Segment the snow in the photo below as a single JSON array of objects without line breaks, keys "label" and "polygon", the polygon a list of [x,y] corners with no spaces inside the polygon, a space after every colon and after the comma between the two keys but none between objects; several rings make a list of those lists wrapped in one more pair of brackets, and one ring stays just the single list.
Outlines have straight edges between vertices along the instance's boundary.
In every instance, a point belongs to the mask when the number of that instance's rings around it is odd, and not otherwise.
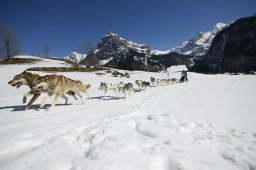
[{"label": "snow", "polygon": [[215,28],[220,29],[222,29],[226,27],[228,25],[224,23],[217,23],[215,27]]},{"label": "snow", "polygon": [[114,57],[111,57],[105,60],[101,60],[99,61],[99,65],[103,66],[104,65],[105,65],[110,62],[113,58]]},{"label": "snow", "polygon": [[[132,46],[138,46],[139,47],[146,46],[146,44],[139,44],[133,41],[129,41],[125,40]],[[126,39],[121,38],[124,40]]]},{"label": "snow", "polygon": [[14,57],[15,58],[21,58],[34,59],[42,60],[42,58],[40,57],[27,55],[19,55]]},{"label": "snow", "polygon": [[148,53],[146,52],[150,49],[149,48],[147,45],[143,44],[139,44],[135,42],[131,41],[128,41],[122,38],[120,38],[127,42],[127,47],[135,49],[137,52],[144,53]]},{"label": "snow", "polygon": [[167,54],[171,51],[169,50],[164,51],[158,50],[153,50],[152,49],[151,54],[156,55],[160,55]]},{"label": "snow", "polygon": [[[165,86],[153,87],[142,92],[138,91],[136,85],[134,93],[124,101],[122,93],[117,95],[112,92],[107,93],[107,98],[103,99],[103,93],[98,90],[100,82],[117,83],[121,81],[134,83],[135,79],[148,81],[151,76],[158,78],[168,78],[168,74],[163,72],[157,73],[137,71],[129,72],[131,78],[112,77],[110,73],[103,74],[72,72],[59,73],[73,79],[92,84],[92,88],[90,92],[90,99],[86,99],[85,105],[81,105],[69,97],[69,105],[63,105],[64,101],[60,99],[53,111],[36,110],[39,106],[43,96],[36,101],[31,109],[24,111],[19,110],[23,105],[21,101],[23,93],[29,91],[28,87],[22,86],[18,89],[12,87],[6,83],[16,75],[32,65],[0,65],[0,88],[2,89],[0,99],[0,169],[7,170],[25,170],[29,169],[38,170],[52,169],[57,170],[152,170],[188,170],[192,169],[201,170],[209,169],[220,170],[256,169],[256,106],[254,101],[256,94],[256,75],[230,75],[226,74],[216,75],[207,75],[188,72],[188,82]],[[32,66],[70,66],[58,61],[47,59],[42,60]],[[186,66],[176,66],[168,69],[169,78],[180,78],[180,70],[185,70]],[[48,73],[35,72],[44,75]],[[49,105],[53,98],[47,101]],[[105,73],[104,70],[97,73]]]},{"label": "snow", "polygon": [[[23,72],[26,68],[33,67],[66,67],[64,66],[68,67],[72,66],[64,61],[58,60],[54,60],[46,58],[42,58],[34,56],[24,55],[21,55],[13,57],[16,58],[23,58],[36,59],[41,60],[35,63],[37,64],[29,64],[15,65],[11,65],[13,66],[9,69],[15,72],[11,74],[15,74],[14,75],[18,74],[15,69],[11,68],[13,67],[18,69],[16,70],[23,70]],[[7,66],[1,65],[0,66],[1,68],[5,67]],[[58,59],[57,57],[56,59]],[[3,74],[2,72],[1,74]]]},{"label": "snow", "polygon": [[95,54],[100,51],[99,49],[95,49],[94,51],[94,55]]}]

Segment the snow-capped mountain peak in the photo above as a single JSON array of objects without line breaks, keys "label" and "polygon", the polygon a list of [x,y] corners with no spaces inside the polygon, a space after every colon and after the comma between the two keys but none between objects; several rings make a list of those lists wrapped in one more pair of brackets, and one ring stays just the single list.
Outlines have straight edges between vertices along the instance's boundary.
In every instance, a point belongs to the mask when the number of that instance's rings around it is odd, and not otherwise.
[{"label": "snow-capped mountain peak", "polygon": [[64,57],[65,59],[70,60],[76,63],[81,63],[79,62],[86,58],[87,54],[81,54],[77,52],[71,52],[68,56]]},{"label": "snow-capped mountain peak", "polygon": [[138,59],[139,58],[141,59],[149,54],[151,50],[150,47],[144,44],[139,44],[132,41],[127,40],[112,32],[108,32],[100,41],[97,45],[96,48],[91,51],[86,59],[82,61],[83,64],[92,65],[90,64],[97,65],[105,65],[109,63],[110,61],[114,60],[117,62],[121,61],[119,60],[123,60],[126,62],[131,62]]},{"label": "snow-capped mountain peak", "polygon": [[133,41],[127,40],[124,38],[115,33],[111,32],[108,32],[106,36],[104,37],[103,38],[101,42],[107,43],[112,40],[116,42],[114,43],[118,43],[118,45],[123,46],[126,48],[130,48],[135,49],[135,50],[143,53],[148,52],[149,48],[149,46],[145,44],[140,44]]},{"label": "snow-capped mountain peak", "polygon": [[177,47],[173,49],[171,49],[171,52],[175,52],[186,55],[202,56],[203,55],[207,52],[214,38],[217,34],[220,31],[228,26],[227,24],[221,23],[217,23],[211,31],[200,32],[193,38],[187,41],[184,41],[182,44]]},{"label": "snow-capped mountain peak", "polygon": [[217,23],[215,27],[215,29],[222,29],[226,27],[228,25],[224,23]]}]

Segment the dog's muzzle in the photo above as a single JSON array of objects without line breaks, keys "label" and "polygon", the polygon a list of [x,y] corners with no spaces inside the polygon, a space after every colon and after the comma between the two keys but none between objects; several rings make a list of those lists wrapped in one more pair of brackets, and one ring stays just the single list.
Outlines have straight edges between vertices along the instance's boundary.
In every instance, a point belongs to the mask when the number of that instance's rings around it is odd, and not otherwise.
[{"label": "dog's muzzle", "polygon": [[12,85],[13,87],[17,86],[15,87],[18,88],[23,84],[21,82],[15,83],[14,83],[11,81],[9,81],[8,84]]}]

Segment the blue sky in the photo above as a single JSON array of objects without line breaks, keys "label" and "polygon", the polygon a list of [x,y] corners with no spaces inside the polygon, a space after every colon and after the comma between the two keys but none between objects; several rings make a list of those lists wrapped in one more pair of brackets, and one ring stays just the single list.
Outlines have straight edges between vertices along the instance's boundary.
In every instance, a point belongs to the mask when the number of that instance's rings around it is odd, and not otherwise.
[{"label": "blue sky", "polygon": [[18,38],[21,48],[23,54],[42,54],[41,50],[44,43],[49,44],[50,48],[49,56],[67,56],[71,51],[75,51],[84,41],[91,41],[95,44],[109,31],[116,33],[124,38],[140,43],[146,44],[154,49],[167,50],[178,45],[183,41],[190,39],[198,32],[212,29],[216,23],[221,22],[228,23],[240,18],[256,14],[256,0],[178,0],[176,1],[170,0],[82,0],[9,0],[0,0],[0,25],[9,25]]}]

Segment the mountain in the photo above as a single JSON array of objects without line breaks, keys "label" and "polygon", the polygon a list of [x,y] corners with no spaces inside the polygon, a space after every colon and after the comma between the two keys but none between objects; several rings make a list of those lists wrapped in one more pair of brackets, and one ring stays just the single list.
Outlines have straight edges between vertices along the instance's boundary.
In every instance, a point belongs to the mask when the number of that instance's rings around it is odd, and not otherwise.
[{"label": "mountain", "polygon": [[86,58],[87,54],[82,54],[75,52],[71,52],[68,56],[64,57],[65,59],[70,60],[76,63],[79,63]]},{"label": "mountain", "polygon": [[196,71],[203,71],[226,72],[242,72],[249,73],[256,70],[256,15],[250,17],[242,18],[229,25],[229,26],[218,33],[214,39],[210,47],[208,52],[205,56],[202,62],[193,68]]},{"label": "mountain", "polygon": [[[168,63],[173,65],[184,64],[191,64],[188,58],[184,59],[186,62],[183,63],[183,60],[177,59],[176,52],[175,55],[169,53],[153,50],[147,45],[143,44],[139,44],[132,41],[129,41],[111,32],[109,32],[106,36],[105,35],[97,45],[95,49],[88,53],[87,57],[79,63],[82,64],[92,66],[98,65],[99,66],[103,66],[122,69],[135,70],[155,71],[159,71],[171,65],[165,64]],[[166,62],[170,60],[173,62]]]},{"label": "mountain", "polygon": [[182,43],[182,44],[175,48],[170,50],[170,52],[176,52],[184,55],[201,56],[205,55],[209,49],[210,46],[214,38],[217,34],[218,32],[227,27],[227,24],[222,23],[218,23],[211,31],[201,32],[200,32],[193,38],[189,40]]}]

